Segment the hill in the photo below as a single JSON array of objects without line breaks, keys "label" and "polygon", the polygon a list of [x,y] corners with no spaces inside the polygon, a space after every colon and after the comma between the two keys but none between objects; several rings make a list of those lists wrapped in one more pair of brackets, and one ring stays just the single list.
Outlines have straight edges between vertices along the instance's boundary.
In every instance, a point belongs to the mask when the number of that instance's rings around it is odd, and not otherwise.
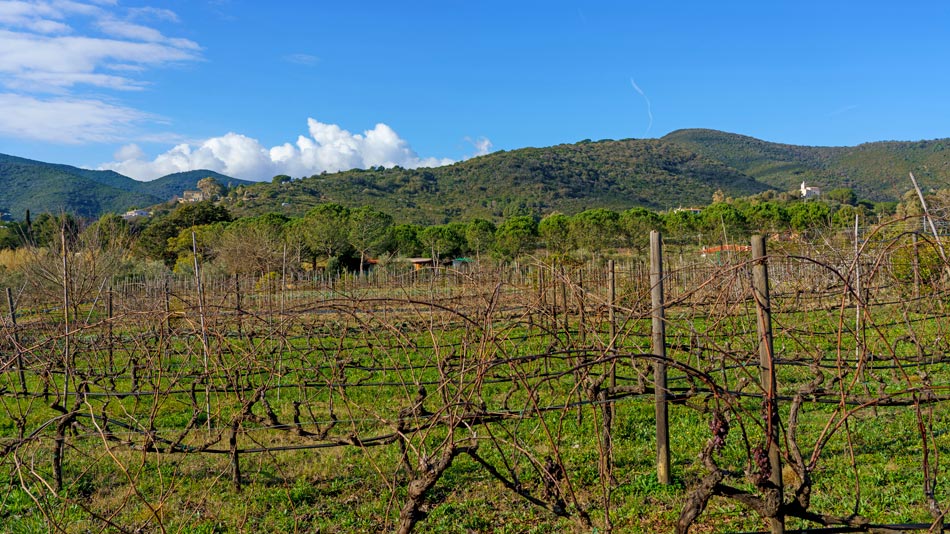
[{"label": "hill", "polygon": [[46,163],[13,156],[0,154],[0,191],[4,191],[0,199],[0,212],[9,214],[16,219],[22,219],[28,209],[33,213],[65,211],[81,217],[97,217],[104,213],[111,212],[121,213],[133,207],[145,207],[166,201],[188,189],[195,189],[198,180],[207,176],[213,176],[223,183],[236,182],[247,185],[251,183],[237,180],[211,171],[194,171],[163,177],[151,182],[140,182],[115,172],[83,169],[66,165]]},{"label": "hill", "polygon": [[827,190],[843,187],[852,188],[860,198],[877,201],[897,200],[911,188],[907,173],[913,172],[923,188],[950,188],[950,138],[913,142],[888,141],[863,144],[855,147],[814,147],[772,143],[741,135],[705,129],[688,129],[671,132],[662,139],[721,162],[761,182],[782,190],[796,189],[803,180]]},{"label": "hill", "polygon": [[583,141],[543,148],[529,148],[499,152],[438,168],[355,170],[331,174],[323,174],[280,184],[260,183],[236,191],[229,200],[229,209],[237,215],[251,215],[272,211],[298,216],[320,202],[330,201],[349,206],[370,205],[389,213],[402,222],[440,223],[459,218],[483,217],[495,219],[520,214],[541,214],[557,211],[569,214],[597,207],[624,209],[639,206],[655,209],[708,204],[716,190],[720,189],[730,196],[748,196],[771,188],[734,169],[677,144],[659,140]]},{"label": "hill", "polygon": [[112,171],[97,171],[0,155],[0,209],[20,219],[27,208],[35,212],[64,210],[87,217],[160,203],[195,187],[198,180],[210,175],[233,187],[225,202],[235,216],[275,212],[299,216],[318,203],[330,201],[353,207],[369,205],[392,214],[400,222],[435,223],[478,217],[497,219],[518,214],[575,213],[598,206],[619,210],[637,206],[659,210],[708,204],[717,189],[732,197],[748,196],[770,189],[782,191],[796,190],[802,181],[828,191],[842,187],[852,188],[859,198],[875,201],[898,200],[910,187],[907,173],[913,171],[924,188],[950,188],[950,139],[913,142],[875,142],[852,147],[815,147],[773,143],[741,135],[705,129],[678,130],[661,138],[591,141],[497,152],[443,167],[412,169],[382,167],[316,175],[286,182],[246,182],[205,170],[169,175],[150,182],[139,182]]},{"label": "hill", "polygon": [[171,174],[146,182],[137,182],[141,191],[165,200],[181,195],[182,191],[195,189],[198,181],[207,177],[213,177],[220,183],[226,187],[230,184],[234,186],[243,185],[250,185],[255,182],[236,179],[210,170],[196,170]]}]

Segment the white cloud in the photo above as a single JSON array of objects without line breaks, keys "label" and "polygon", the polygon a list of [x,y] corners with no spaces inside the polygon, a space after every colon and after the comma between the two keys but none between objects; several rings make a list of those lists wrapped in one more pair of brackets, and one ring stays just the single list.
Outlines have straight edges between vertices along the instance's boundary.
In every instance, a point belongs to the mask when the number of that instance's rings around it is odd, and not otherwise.
[{"label": "white cloud", "polygon": [[0,25],[24,25],[36,20],[46,18],[60,18],[62,13],[46,4],[20,1],[6,1],[0,3]]},{"label": "white cloud", "polygon": [[34,32],[46,34],[63,34],[71,32],[72,28],[65,24],[57,21],[42,19],[27,21],[25,27]]},{"label": "white cloud", "polygon": [[145,157],[144,151],[136,144],[132,143],[121,147],[115,152],[113,156],[115,160],[120,161],[132,160],[137,159],[141,159]]},{"label": "white cloud", "polygon": [[176,23],[179,22],[179,18],[176,13],[170,10],[162,8],[146,7],[134,8],[129,9],[129,17],[136,19],[144,19],[165,20]]},{"label": "white cloud", "polygon": [[472,157],[482,156],[491,153],[493,148],[493,144],[488,138],[484,137],[472,138],[466,137],[465,140],[472,144],[476,148],[476,153]]},{"label": "white cloud", "polygon": [[93,142],[113,142],[123,137],[138,123],[156,120],[156,117],[134,109],[93,99],[58,98],[40,99],[28,96],[0,92],[0,135],[70,144]]},{"label": "white cloud", "polygon": [[122,75],[102,73],[102,70],[133,71],[138,68],[160,66],[170,63],[196,60],[195,44],[185,40],[173,40],[165,43],[155,42],[136,42],[125,40],[76,36],[60,36],[56,37],[0,30],[0,72],[3,76],[0,82],[8,87],[38,90],[44,88],[67,88],[80,84],[126,90],[141,87],[144,83]]},{"label": "white cloud", "polygon": [[266,180],[277,174],[300,176],[375,166],[417,168],[451,164],[453,160],[442,158],[421,158],[411,149],[410,145],[388,126],[381,123],[361,134],[354,134],[334,124],[323,123],[311,118],[308,122],[308,136],[301,135],[294,144],[286,143],[267,149],[255,139],[235,133],[209,139],[193,147],[189,144],[180,144],[149,162],[139,153],[128,152],[128,158],[122,158],[117,151],[116,161],[101,165],[99,169],[110,169],[140,180],[150,180],[172,173],[200,169],[212,170],[241,179]]},{"label": "white cloud", "polygon": [[102,90],[135,91],[149,86],[146,70],[201,59],[200,45],[187,39],[168,37],[153,25],[148,25],[147,20],[177,21],[177,15],[168,10],[148,7],[127,8],[118,6],[116,0],[0,0],[0,134],[64,143],[112,142],[143,124],[158,120],[155,116],[114,102],[101,94]]}]

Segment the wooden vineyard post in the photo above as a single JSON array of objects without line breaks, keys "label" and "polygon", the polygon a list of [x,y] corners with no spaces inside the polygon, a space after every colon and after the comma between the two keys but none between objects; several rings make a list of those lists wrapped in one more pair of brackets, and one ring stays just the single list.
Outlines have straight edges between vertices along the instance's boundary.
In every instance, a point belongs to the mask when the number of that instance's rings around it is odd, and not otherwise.
[{"label": "wooden vineyard post", "polygon": [[232,485],[235,491],[240,492],[242,488],[242,477],[240,467],[239,456],[237,444],[237,437],[240,426],[240,420],[236,419],[232,422],[229,440],[230,463],[232,479]]},{"label": "wooden vineyard post", "polygon": [[[608,261],[608,297],[609,301],[608,310],[609,336],[609,340],[608,349],[612,355],[616,353],[616,318],[615,314],[616,296],[615,264],[613,259]],[[611,363],[610,380],[610,387],[616,387],[616,361]]]},{"label": "wooden vineyard post", "polygon": [[170,316],[170,294],[169,281],[167,275],[163,281],[163,291],[164,307],[165,321],[164,321],[166,330],[170,330],[170,325],[171,321]]},{"label": "wooden vineyard post", "polygon": [[235,309],[238,321],[238,336],[243,338],[243,313],[242,306],[241,283],[241,279],[239,275],[235,273],[233,276],[234,289],[235,293]]},{"label": "wooden vineyard post", "polygon": [[663,274],[662,247],[661,235],[655,230],[650,232],[650,253],[651,267],[650,271],[652,332],[652,354],[657,357],[654,367],[655,412],[656,416],[657,473],[659,484],[669,485],[671,481],[670,466],[667,376],[665,337],[664,293]]},{"label": "wooden vineyard post", "polygon": [[[70,300],[69,295],[70,281],[65,228],[65,223],[61,228],[61,245],[63,276],[63,307],[64,329],[64,351],[63,355],[64,373],[63,395],[62,404],[69,405],[69,384],[72,374],[73,368],[70,349],[70,331],[69,314]],[[57,492],[61,491],[63,487],[62,474],[62,467],[65,444],[65,426],[64,421],[70,418],[66,417],[57,425],[52,459],[54,475],[54,487]]]},{"label": "wooden vineyard post", "polygon": [[107,311],[108,351],[108,373],[114,373],[114,338],[113,334],[114,302],[113,303],[114,296],[113,287],[110,285],[107,296]]},{"label": "wooden vineyard post", "polygon": [[72,376],[73,367],[71,358],[69,313],[70,301],[70,281],[65,229],[65,223],[61,228],[61,245],[63,276],[63,307],[64,329],[64,351],[63,355],[64,369],[63,403],[68,403],[69,391],[69,382]]},{"label": "wooden vineyard post", "polygon": [[[614,260],[610,259],[608,263],[608,308],[609,338],[607,352],[612,358],[616,356],[615,342],[616,338],[615,307],[616,294],[615,283],[615,267]],[[612,477],[612,469],[614,456],[613,451],[612,428],[616,415],[616,406],[614,402],[610,402],[606,407],[605,417],[606,421],[605,428],[605,454],[608,466]],[[611,391],[615,391],[616,385],[616,359],[611,359],[609,375],[609,384]]]},{"label": "wooden vineyard post", "polygon": [[575,292],[575,298],[578,308],[578,335],[582,346],[586,344],[586,329],[585,324],[586,316],[585,311],[586,301],[584,289],[584,285],[583,270],[579,270],[578,275],[577,288]]},{"label": "wooden vineyard post", "polygon": [[20,351],[20,347],[16,319],[16,311],[11,289],[7,286],[6,291],[7,301],[10,315],[15,352],[16,363],[21,390],[26,395],[27,389],[23,365],[22,355]]},{"label": "wooden vineyard post", "polygon": [[554,264],[552,262],[550,275],[552,287],[551,288],[552,299],[551,310],[551,327],[552,331],[557,331],[559,323],[558,316],[558,300],[557,277]]},{"label": "wooden vineyard post", "polygon": [[914,298],[916,302],[920,297],[920,288],[921,282],[920,277],[918,239],[918,235],[916,231],[911,234],[913,247],[913,264],[914,286]]},{"label": "wooden vineyard post", "polygon": [[[753,273],[753,293],[756,303],[758,332],[759,336],[760,378],[765,398],[765,411],[767,435],[767,452],[771,471],[769,479],[774,485],[780,504],[783,498],[783,486],[780,448],[780,423],[777,402],[777,383],[774,362],[774,355],[771,325],[771,312],[765,240],[762,235],[754,235],[752,239]],[[784,517],[780,515],[770,519],[771,534],[784,534]]]},{"label": "wooden vineyard post", "polygon": [[567,283],[564,265],[559,265],[559,274],[561,289],[561,296],[563,312],[563,326],[566,338],[570,338],[569,310],[568,306],[569,306],[567,291]]},{"label": "wooden vineyard post", "polygon": [[538,308],[533,314],[529,314],[529,326],[533,329],[534,325],[534,316],[537,315],[539,325],[543,325],[545,314],[547,308],[546,303],[546,293],[544,289],[544,265],[540,263],[537,267],[537,296]]}]

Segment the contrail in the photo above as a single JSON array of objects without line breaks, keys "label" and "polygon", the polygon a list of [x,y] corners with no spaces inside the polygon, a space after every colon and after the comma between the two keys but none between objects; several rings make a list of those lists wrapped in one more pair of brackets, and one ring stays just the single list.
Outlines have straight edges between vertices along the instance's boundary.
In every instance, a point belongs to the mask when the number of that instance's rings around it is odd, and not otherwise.
[{"label": "contrail", "polygon": [[647,112],[649,120],[648,126],[645,132],[649,132],[652,127],[653,121],[652,108],[651,103],[649,99],[645,93],[637,84],[631,76],[630,81],[632,86],[644,99],[646,103],[647,108]]}]

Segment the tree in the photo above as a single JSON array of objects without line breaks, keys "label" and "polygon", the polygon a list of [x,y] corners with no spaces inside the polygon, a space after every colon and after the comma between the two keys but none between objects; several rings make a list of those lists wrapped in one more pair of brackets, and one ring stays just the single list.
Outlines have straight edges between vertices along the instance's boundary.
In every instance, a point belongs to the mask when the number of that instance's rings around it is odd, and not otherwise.
[{"label": "tree", "polygon": [[168,216],[168,220],[179,229],[194,226],[209,224],[217,222],[229,222],[233,219],[231,215],[225,207],[217,205],[210,201],[203,201],[201,202],[189,203],[181,204]]},{"label": "tree", "polygon": [[923,210],[921,206],[919,198],[916,192],[912,189],[904,193],[899,203],[895,208],[895,212],[898,217],[915,217],[923,215]]},{"label": "tree", "polygon": [[34,245],[41,247],[46,247],[61,248],[62,244],[62,240],[61,236],[65,235],[67,249],[71,247],[77,240],[79,233],[79,224],[73,216],[67,213],[63,213],[59,215],[53,215],[49,213],[41,213],[32,224],[32,234],[34,241]]},{"label": "tree", "polygon": [[31,218],[31,214],[29,208],[25,211],[24,224],[23,222],[24,231],[24,235],[26,243],[33,243],[33,224]]},{"label": "tree", "polygon": [[651,231],[662,231],[664,226],[663,220],[657,213],[643,208],[632,208],[621,213],[619,222],[621,239],[629,246],[635,249],[638,254],[642,253],[649,244],[649,236]]},{"label": "tree", "polygon": [[290,219],[280,214],[271,213],[260,216],[240,219],[228,225],[214,246],[214,252],[218,262],[230,273],[256,273],[262,276],[281,269],[284,258],[284,228]]},{"label": "tree", "polygon": [[122,226],[123,221],[113,215],[107,215],[82,232],[78,232],[76,221],[66,214],[56,217],[43,214],[37,218],[37,231],[45,241],[42,247],[29,245],[26,250],[32,259],[26,264],[26,278],[38,291],[59,296],[66,293],[71,313],[75,316],[79,313],[80,305],[92,299],[119,271],[125,263],[128,251],[128,236]]},{"label": "tree", "polygon": [[842,205],[832,216],[832,224],[837,228],[853,228],[855,221],[856,216],[860,227],[866,224],[867,213],[864,208],[860,206]]},{"label": "tree", "polygon": [[168,241],[179,234],[179,227],[170,220],[165,219],[154,222],[145,228],[139,235],[133,247],[134,252],[148,259],[157,260],[161,260],[168,268],[174,265],[177,254],[168,250]]},{"label": "tree", "polygon": [[476,253],[476,261],[479,261],[481,252],[491,249],[494,242],[494,237],[497,227],[490,221],[484,219],[476,218],[469,222],[466,228],[465,235],[468,246]]},{"label": "tree", "polygon": [[348,240],[348,227],[349,209],[335,203],[324,203],[313,208],[305,214],[303,226],[305,233],[306,244],[315,255],[314,260],[314,266],[316,263],[316,255],[321,255],[329,260],[344,253],[349,245]]},{"label": "tree", "polygon": [[788,212],[784,207],[775,202],[764,202],[756,204],[750,205],[744,213],[749,226],[752,231],[773,233],[787,229],[789,227],[790,219]]},{"label": "tree", "polygon": [[15,249],[22,245],[21,236],[21,230],[19,225],[15,223],[8,223],[0,226],[0,250],[7,249]]},{"label": "tree", "polygon": [[699,221],[697,216],[689,210],[675,210],[666,214],[664,218],[664,223],[666,231],[670,238],[685,241],[694,236],[698,226]]},{"label": "tree", "polygon": [[130,246],[131,232],[129,222],[116,214],[108,213],[82,231],[83,240],[87,243],[96,245],[101,248],[117,248],[126,249]]},{"label": "tree", "polygon": [[857,202],[857,197],[854,191],[850,188],[837,188],[828,192],[824,195],[826,199],[835,201],[845,205],[855,206]]},{"label": "tree", "polygon": [[716,203],[708,206],[701,212],[700,217],[702,228],[707,235],[710,241],[714,241],[711,236],[722,236],[724,241],[730,238],[734,240],[737,238],[744,237],[747,233],[747,222],[745,217],[736,207],[731,204],[725,203]]},{"label": "tree", "polygon": [[896,214],[898,203],[894,201],[883,201],[873,203],[873,212],[877,215],[883,217],[892,215]]},{"label": "tree", "polygon": [[565,255],[571,248],[572,243],[570,233],[570,218],[564,214],[558,213],[554,213],[542,219],[538,225],[538,232],[548,251],[558,255]]},{"label": "tree", "polygon": [[389,251],[407,257],[415,257],[424,254],[425,248],[418,236],[419,232],[423,229],[421,226],[413,224],[401,224],[390,227],[388,232],[386,248]]},{"label": "tree", "polygon": [[381,244],[387,233],[388,229],[392,224],[392,216],[370,207],[363,207],[350,212],[348,220],[348,229],[347,238],[350,245],[360,253],[359,271],[361,276],[364,272],[364,266],[368,252]]},{"label": "tree", "polygon": [[618,213],[604,208],[597,208],[584,211],[573,216],[570,220],[570,235],[573,242],[580,248],[585,249],[595,256],[618,243],[620,232],[620,217]]},{"label": "tree", "polygon": [[830,209],[826,203],[819,201],[814,201],[810,202],[802,202],[794,204],[788,209],[791,227],[795,230],[804,233],[828,226],[831,216]]},{"label": "tree", "polygon": [[420,242],[431,251],[433,260],[437,265],[441,257],[445,255],[450,255],[459,253],[464,245],[464,238],[456,229],[449,225],[436,225],[427,227],[421,230],[418,235]]},{"label": "tree", "polygon": [[194,226],[181,229],[177,235],[169,239],[167,248],[170,254],[175,254],[174,271],[178,273],[193,273],[193,266],[196,251],[199,262],[204,263],[209,262],[215,259],[221,237],[228,225],[224,221],[210,224]]},{"label": "tree", "polygon": [[224,189],[222,185],[213,177],[209,176],[198,181],[197,184],[198,189],[205,195],[205,200],[213,200],[219,197],[223,193]]},{"label": "tree", "polygon": [[533,249],[536,245],[538,237],[538,225],[534,218],[527,216],[508,217],[498,228],[495,237],[495,252],[505,260],[512,260]]},{"label": "tree", "polygon": [[182,204],[165,217],[159,217],[152,221],[140,234],[134,248],[136,253],[150,259],[162,260],[169,267],[174,266],[179,251],[169,247],[169,240],[178,237],[183,229],[199,226],[230,222],[232,218],[228,210],[209,201]]}]

